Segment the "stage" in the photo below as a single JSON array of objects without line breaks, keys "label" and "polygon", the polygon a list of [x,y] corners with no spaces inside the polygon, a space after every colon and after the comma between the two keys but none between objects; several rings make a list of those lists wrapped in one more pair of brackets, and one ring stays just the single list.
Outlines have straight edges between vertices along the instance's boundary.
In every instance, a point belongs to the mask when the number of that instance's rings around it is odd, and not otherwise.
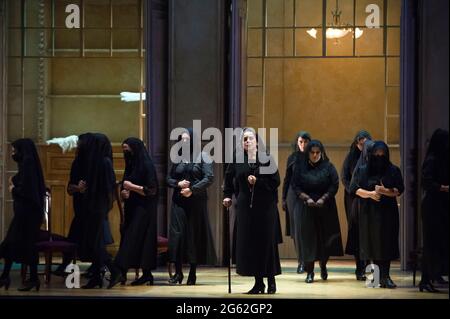
[{"label": "stage", "polygon": [[[128,273],[128,286],[117,286],[109,291],[105,288],[89,290],[66,288],[64,278],[53,276],[50,285],[42,284],[39,292],[34,291],[25,293],[16,291],[21,281],[17,266],[12,273],[12,282],[8,292],[0,288],[0,298],[11,296],[20,297],[24,296],[37,297],[95,297],[170,298],[227,298],[296,299],[449,299],[448,285],[439,288],[442,293],[420,293],[417,287],[413,287],[413,277],[412,272],[403,272],[399,270],[399,263],[394,263],[391,272],[392,279],[398,285],[398,289],[367,288],[364,282],[355,281],[353,262],[349,261],[330,261],[328,265],[329,276],[327,281],[320,280],[320,268],[316,265],[315,283],[307,285],[304,281],[306,274],[296,274],[296,262],[292,260],[282,260],[282,275],[277,277],[277,295],[266,295],[251,296],[243,294],[253,286],[253,278],[237,276],[233,268],[232,273],[232,294],[228,294],[227,268],[199,267],[197,274],[197,286],[186,286],[188,268],[184,269],[185,277],[182,285],[172,286],[167,283],[168,275],[166,269],[162,267],[153,272],[155,280],[155,286],[147,286],[133,287],[129,285],[135,276],[132,270]],[[82,271],[87,268],[87,264],[79,264]],[[420,272],[416,278],[416,286],[420,280]],[[81,286],[85,283],[87,279],[81,278]]]}]

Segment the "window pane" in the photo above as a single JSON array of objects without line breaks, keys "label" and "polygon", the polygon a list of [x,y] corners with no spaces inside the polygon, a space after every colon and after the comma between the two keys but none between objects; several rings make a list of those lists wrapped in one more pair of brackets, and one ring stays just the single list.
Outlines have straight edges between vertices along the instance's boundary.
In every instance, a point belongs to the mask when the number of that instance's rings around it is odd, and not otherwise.
[{"label": "window pane", "polygon": [[322,1],[312,0],[296,0],[296,26],[307,27],[317,27],[322,25]]},{"label": "window pane", "polygon": [[140,0],[113,0],[113,28],[139,28],[141,20],[139,16],[140,6]]},{"label": "window pane", "polygon": [[366,27],[366,20],[367,18],[371,12],[367,13],[366,10],[367,6],[373,4],[377,5],[380,10],[379,9],[380,26],[383,26],[383,17],[384,19],[383,12],[383,5],[384,1],[382,0],[357,0],[356,3],[356,25],[362,27]]},{"label": "window pane", "polygon": [[356,40],[356,55],[361,56],[379,56],[383,55],[383,29],[374,29],[362,28],[363,33],[362,36]]},{"label": "window pane", "polygon": [[322,56],[322,29],[318,28],[320,29],[316,29],[315,38],[306,32],[311,30],[306,29],[296,29],[295,32],[296,39],[295,54],[297,56]]}]

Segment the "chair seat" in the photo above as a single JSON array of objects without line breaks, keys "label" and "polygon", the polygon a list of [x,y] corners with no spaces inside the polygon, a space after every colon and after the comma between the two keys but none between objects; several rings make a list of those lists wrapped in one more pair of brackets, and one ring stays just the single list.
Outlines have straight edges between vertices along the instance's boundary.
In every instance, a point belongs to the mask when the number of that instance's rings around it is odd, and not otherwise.
[{"label": "chair seat", "polygon": [[36,243],[38,250],[43,251],[57,251],[66,252],[75,250],[78,246],[76,244],[65,241],[58,241],[52,240],[54,241],[44,241]]},{"label": "chair seat", "polygon": [[158,236],[157,241],[157,249],[159,254],[167,252],[168,248],[168,239],[164,237],[160,236]]}]

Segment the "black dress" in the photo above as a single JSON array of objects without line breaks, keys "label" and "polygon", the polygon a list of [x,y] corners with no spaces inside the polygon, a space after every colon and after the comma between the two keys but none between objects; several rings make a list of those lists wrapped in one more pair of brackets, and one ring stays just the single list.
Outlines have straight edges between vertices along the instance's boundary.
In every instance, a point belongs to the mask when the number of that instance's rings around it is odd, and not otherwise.
[{"label": "black dress", "polygon": [[[297,166],[294,176],[294,184],[298,199],[297,209],[301,207],[300,218],[300,251],[303,262],[325,261],[331,256],[343,256],[343,251],[341,235],[335,196],[339,187],[339,178],[336,170],[334,166],[331,162],[322,160],[317,164],[311,164],[306,159],[302,165]],[[305,193],[315,202],[325,194],[329,195],[322,207],[309,207],[300,197],[301,193]]]},{"label": "black dress", "polygon": [[299,165],[304,159],[304,155],[301,151],[296,151],[289,156],[287,161],[285,178],[283,182],[283,200],[286,204],[286,235],[291,237],[294,241],[295,246],[299,263],[301,262],[301,256],[299,244],[300,238],[300,225],[301,207],[297,208],[297,196],[294,189],[293,184],[293,177],[295,170],[296,165]]},{"label": "black dress", "polygon": [[[361,260],[375,260],[391,261],[399,258],[399,212],[396,198],[386,196],[382,195],[380,202],[369,199],[360,198],[359,222],[360,256]],[[369,191],[374,191],[376,185],[384,185],[389,188],[397,188],[401,195],[404,190],[403,180],[400,169],[394,165],[390,164],[382,176],[370,176],[369,171],[369,165],[365,165],[358,167],[354,174],[350,189],[354,195],[359,188]]]},{"label": "black dress", "polygon": [[448,275],[449,267],[449,244],[448,240],[449,230],[449,194],[440,190],[441,185],[449,185],[449,177],[448,160],[444,161],[440,161],[437,156],[427,156],[423,164],[422,171],[422,184],[425,194],[422,202],[423,242],[423,257],[422,272],[426,275],[428,280],[435,280],[444,275]]},{"label": "black dress", "polygon": [[346,246],[345,251],[346,254],[357,256],[359,255],[359,232],[358,223],[359,225],[358,216],[358,209],[354,206],[359,204],[354,201],[357,199],[357,195],[350,193],[350,187],[352,176],[360,157],[362,152],[357,149],[352,149],[346,157],[344,161],[342,169],[341,178],[343,184],[345,188],[344,193],[344,204],[346,215],[348,227],[348,233]]},{"label": "black dress", "polygon": [[[213,170],[213,165],[202,160],[201,163],[185,163],[173,164],[170,171],[167,181],[168,186],[174,189],[172,199],[171,215],[170,216],[168,253],[170,262],[176,262],[183,261],[193,264],[199,264],[212,265],[216,263],[217,259],[213,243],[213,239],[209,221],[207,205],[207,188],[212,184],[214,179]],[[182,180],[186,180],[190,182],[192,192],[191,196],[186,198],[180,194],[181,190],[177,184]],[[202,153],[204,158],[208,156],[206,153]]]},{"label": "black dress", "polygon": [[[280,184],[280,179],[278,170],[273,174],[260,174],[261,163],[249,164],[246,159],[245,163],[233,163],[228,166],[225,174],[224,187],[224,198],[232,198],[233,193],[236,197],[235,245],[236,271],[241,276],[272,277],[281,274],[281,269],[278,248],[278,244],[282,242],[280,224],[277,205],[277,190]],[[248,181],[248,175],[254,175],[257,179],[253,192],[253,201]],[[252,201],[252,207],[249,206]]]},{"label": "black dress", "polygon": [[32,140],[22,139],[12,143],[17,153],[21,153],[21,158],[17,160],[18,164],[18,173],[12,177],[12,181],[15,186],[12,191],[13,205],[14,214],[6,235],[3,241],[0,245],[0,257],[15,262],[30,265],[36,265],[38,262],[38,252],[35,245],[38,238],[44,215],[44,208],[45,186],[39,158]]},{"label": "black dress", "polygon": [[110,142],[108,138],[102,134],[96,133],[92,142],[88,146],[88,150],[89,154],[87,155],[88,165],[86,172],[86,177],[87,191],[83,197],[82,208],[80,238],[78,253],[80,260],[94,262],[98,268],[103,266],[108,257],[106,246],[109,231],[108,214],[112,207],[114,197],[115,181],[116,183],[112,159],[112,151]]},{"label": "black dress", "polygon": [[127,139],[124,143],[128,144],[133,150],[133,159],[127,160],[123,181],[129,181],[136,185],[144,186],[145,197],[135,192],[130,192],[129,198],[125,200],[124,211],[124,224],[121,230],[122,237],[119,250],[116,256],[115,261],[121,269],[140,268],[147,270],[155,269],[157,266],[157,191],[158,187],[156,171],[144,145],[140,140],[134,139]]}]

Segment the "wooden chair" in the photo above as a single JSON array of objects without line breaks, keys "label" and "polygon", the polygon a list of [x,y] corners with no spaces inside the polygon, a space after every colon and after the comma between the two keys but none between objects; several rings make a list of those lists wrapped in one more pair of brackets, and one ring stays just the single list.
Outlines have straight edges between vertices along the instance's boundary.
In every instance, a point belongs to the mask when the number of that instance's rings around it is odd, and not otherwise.
[{"label": "wooden chair", "polygon": [[[51,277],[53,253],[68,254],[72,257],[74,265],[76,263],[77,253],[77,245],[68,241],[67,238],[59,235],[53,234],[51,230],[51,226],[52,202],[50,189],[47,188],[45,198],[45,230],[40,231],[38,242],[36,244],[39,253],[44,253],[45,257],[45,269],[44,273],[46,283],[50,283]],[[22,281],[25,281],[27,270],[27,265],[22,264],[21,274],[22,276]]]}]

